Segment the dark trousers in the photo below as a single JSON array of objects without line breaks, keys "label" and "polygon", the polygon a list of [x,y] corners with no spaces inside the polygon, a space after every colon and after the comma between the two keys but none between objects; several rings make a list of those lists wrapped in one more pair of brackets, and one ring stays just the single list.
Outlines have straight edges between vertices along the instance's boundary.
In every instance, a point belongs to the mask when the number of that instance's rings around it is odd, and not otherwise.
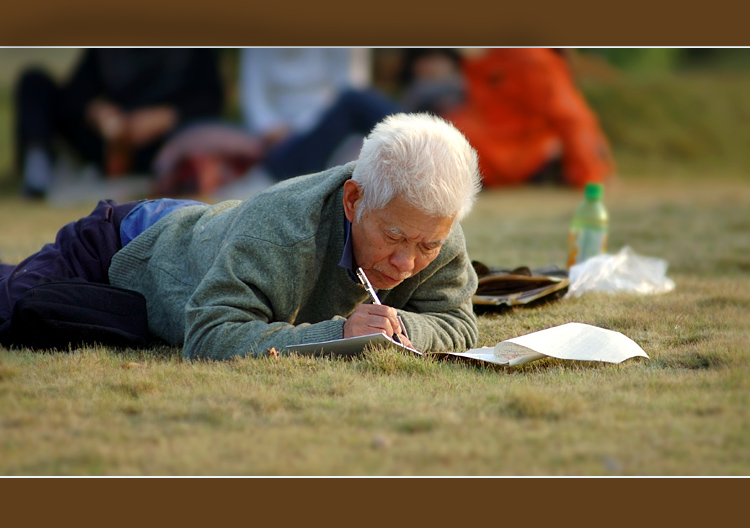
[{"label": "dark trousers", "polygon": [[[58,85],[45,73],[39,70],[29,70],[22,75],[17,86],[15,95],[17,112],[16,127],[16,156],[17,168],[22,172],[24,155],[30,146],[39,146],[54,158],[53,146],[55,138],[60,138],[76,152],[83,160],[94,163],[103,171],[105,166],[105,141],[86,121],[83,109],[88,101],[80,101],[72,91]],[[131,170],[138,172],[150,172],[152,160],[164,141],[159,140],[133,151]]]},{"label": "dark trousers", "polygon": [[307,132],[293,135],[270,150],[263,164],[273,177],[280,180],[324,170],[330,157],[338,146],[351,134],[367,135],[377,123],[389,115],[402,111],[398,105],[386,97],[374,91],[347,90],[342,93],[332,107],[325,112],[316,126]]},{"label": "dark trousers", "polygon": [[121,220],[140,202],[131,202],[119,204],[112,200],[104,200],[99,202],[90,215],[68,224],[59,230],[54,243],[47,244],[38,252],[30,256],[17,265],[0,264],[0,322],[9,319],[14,305],[18,298],[30,288],[51,278],[66,279],[80,278],[90,282],[109,284],[108,271],[113,256],[122,247],[119,230]]}]

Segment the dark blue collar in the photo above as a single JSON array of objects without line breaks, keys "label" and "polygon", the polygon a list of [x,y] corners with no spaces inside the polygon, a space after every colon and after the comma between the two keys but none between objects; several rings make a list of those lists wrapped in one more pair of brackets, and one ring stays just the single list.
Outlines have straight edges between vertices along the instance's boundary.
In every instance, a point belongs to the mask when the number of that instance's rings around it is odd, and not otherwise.
[{"label": "dark blue collar", "polygon": [[355,273],[355,266],[351,233],[351,223],[345,216],[344,221],[345,244],[343,250],[341,259],[338,266],[347,270],[352,280],[359,282]]}]

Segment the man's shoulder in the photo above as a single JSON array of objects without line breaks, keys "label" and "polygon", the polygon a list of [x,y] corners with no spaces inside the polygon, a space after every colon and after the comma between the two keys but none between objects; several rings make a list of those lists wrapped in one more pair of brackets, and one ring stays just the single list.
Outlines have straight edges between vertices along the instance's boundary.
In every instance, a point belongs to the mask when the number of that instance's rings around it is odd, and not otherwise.
[{"label": "man's shoulder", "polygon": [[467,253],[466,242],[464,233],[460,223],[456,222],[442,246],[440,254],[447,259],[451,259],[458,255],[462,255]]},{"label": "man's shoulder", "polygon": [[274,194],[285,193],[292,190],[297,192],[310,190],[311,191],[325,194],[328,190],[337,188],[343,185],[346,180],[350,179],[357,163],[353,161],[346,164],[330,168],[320,172],[302,175],[282,181],[274,185],[265,192],[269,194]]},{"label": "man's shoulder", "polygon": [[261,239],[275,244],[286,245],[297,243],[303,239],[313,237],[320,227],[340,223],[343,227],[343,186],[345,181],[351,178],[354,162],[321,172],[297,177],[276,184],[264,192],[246,200],[239,205],[237,224],[239,236]]}]

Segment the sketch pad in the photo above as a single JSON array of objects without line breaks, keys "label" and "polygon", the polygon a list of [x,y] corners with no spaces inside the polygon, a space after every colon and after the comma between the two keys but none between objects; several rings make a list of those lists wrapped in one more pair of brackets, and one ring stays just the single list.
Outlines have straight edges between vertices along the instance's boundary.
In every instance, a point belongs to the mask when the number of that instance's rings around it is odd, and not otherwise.
[{"label": "sketch pad", "polygon": [[295,352],[305,355],[334,355],[353,356],[361,354],[368,345],[379,346],[394,346],[398,348],[421,356],[423,354],[412,348],[400,344],[382,333],[377,333],[368,335],[308,344],[289,345],[285,348],[289,352]]}]

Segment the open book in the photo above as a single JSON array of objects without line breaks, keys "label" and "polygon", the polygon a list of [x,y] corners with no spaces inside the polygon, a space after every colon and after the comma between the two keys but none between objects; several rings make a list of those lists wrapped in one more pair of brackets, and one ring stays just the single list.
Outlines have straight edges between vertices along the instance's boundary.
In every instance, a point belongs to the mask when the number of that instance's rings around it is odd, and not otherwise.
[{"label": "open book", "polygon": [[[507,366],[515,366],[546,357],[552,357],[565,360],[594,361],[617,363],[636,356],[649,357],[637,343],[621,333],[586,324],[573,322],[502,341],[494,346],[473,349],[460,353],[438,353],[433,356],[444,358],[449,356],[469,359]],[[367,346],[394,346],[406,352],[420,355],[424,355],[415,349],[403,346],[382,333],[310,344],[288,346],[286,350],[308,355],[357,355],[362,353]]]},{"label": "open book", "polygon": [[565,360],[594,361],[617,363],[636,356],[648,358],[648,356],[639,345],[626,336],[618,332],[586,324],[573,322],[502,341],[494,346],[468,350],[462,353],[443,354],[469,358],[502,365],[515,366],[546,357],[552,357]]}]

